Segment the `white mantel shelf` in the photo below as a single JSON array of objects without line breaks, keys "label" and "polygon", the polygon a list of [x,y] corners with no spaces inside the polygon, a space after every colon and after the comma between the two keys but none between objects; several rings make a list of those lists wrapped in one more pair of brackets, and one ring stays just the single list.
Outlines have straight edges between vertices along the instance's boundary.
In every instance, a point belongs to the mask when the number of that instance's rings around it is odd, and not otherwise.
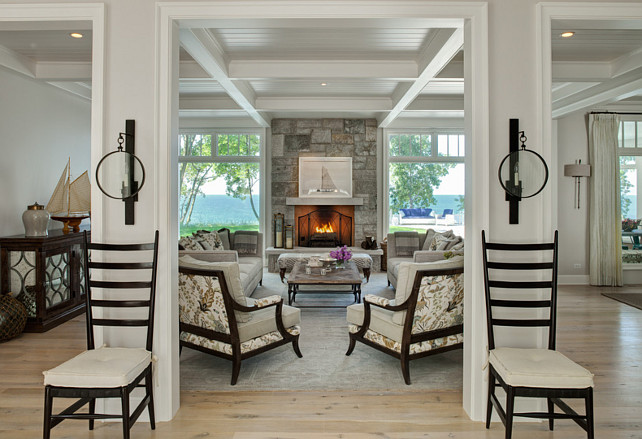
[{"label": "white mantel shelf", "polygon": [[334,197],[287,197],[286,200],[286,205],[363,205],[363,198]]}]

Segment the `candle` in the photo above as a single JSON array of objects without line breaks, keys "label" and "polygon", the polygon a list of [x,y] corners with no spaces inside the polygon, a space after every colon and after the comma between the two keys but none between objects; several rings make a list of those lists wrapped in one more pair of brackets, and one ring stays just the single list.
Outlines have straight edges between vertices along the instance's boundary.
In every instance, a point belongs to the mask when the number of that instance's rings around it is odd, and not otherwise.
[{"label": "candle", "polygon": [[519,172],[519,167],[518,163],[516,163],[514,169],[514,184],[515,186],[519,186],[519,177],[518,170]]},{"label": "candle", "polygon": [[292,237],[286,237],[286,243],[285,247],[288,248],[293,248],[293,246]]},{"label": "candle", "polygon": [[276,234],[276,240],[275,247],[278,248],[282,248],[283,246],[283,232],[277,231]]}]

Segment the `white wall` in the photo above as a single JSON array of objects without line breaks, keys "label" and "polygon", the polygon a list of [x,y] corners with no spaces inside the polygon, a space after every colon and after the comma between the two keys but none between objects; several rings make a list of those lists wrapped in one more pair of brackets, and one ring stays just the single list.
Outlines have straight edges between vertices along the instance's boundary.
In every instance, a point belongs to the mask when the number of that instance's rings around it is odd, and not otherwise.
[{"label": "white wall", "polygon": [[[54,87],[8,70],[0,68],[0,141],[2,158],[0,165],[0,237],[24,233],[21,216],[27,206],[36,202],[46,205],[60,177],[69,157],[71,157],[72,178],[90,169],[90,102]],[[52,220],[49,228],[61,228],[63,224]]]},{"label": "white wall", "polygon": [[589,237],[588,230],[588,193],[589,186],[587,178],[581,178],[580,187],[580,209],[575,208],[574,178],[564,176],[564,164],[574,164],[577,159],[589,164],[588,151],[587,117],[585,112],[578,112],[557,120],[558,186],[558,219],[559,241],[559,276],[560,283],[573,284],[588,284],[588,241]]}]

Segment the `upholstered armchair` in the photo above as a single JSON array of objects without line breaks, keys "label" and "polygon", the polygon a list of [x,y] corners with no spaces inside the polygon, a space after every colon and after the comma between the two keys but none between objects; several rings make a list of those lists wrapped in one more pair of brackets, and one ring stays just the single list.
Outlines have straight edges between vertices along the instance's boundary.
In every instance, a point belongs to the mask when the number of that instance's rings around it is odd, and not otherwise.
[{"label": "upholstered armchair", "polygon": [[346,355],[350,355],[354,349],[357,341],[361,342],[401,360],[402,373],[406,384],[410,384],[409,361],[426,356],[463,347],[463,256],[457,256],[452,259],[430,263],[401,263],[395,299],[391,300],[376,295],[365,295],[364,303],[351,305],[347,309],[347,319],[349,324],[350,344]]},{"label": "upholstered armchair", "polygon": [[239,263],[233,262],[220,262],[215,264],[186,256],[179,258],[179,310],[180,348],[187,347],[233,361],[231,385],[236,384],[240,371],[241,361],[253,356],[284,344],[291,343],[297,356],[302,357],[298,344],[300,329],[300,310],[283,304],[282,297],[275,295],[260,299],[245,297],[240,279]]}]

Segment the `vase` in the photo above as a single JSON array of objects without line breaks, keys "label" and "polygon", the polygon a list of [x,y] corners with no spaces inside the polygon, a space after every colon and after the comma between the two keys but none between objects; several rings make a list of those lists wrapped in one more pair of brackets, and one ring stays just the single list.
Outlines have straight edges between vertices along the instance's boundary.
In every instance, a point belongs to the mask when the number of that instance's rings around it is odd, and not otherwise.
[{"label": "vase", "polygon": [[337,260],[336,263],[336,268],[339,269],[344,269],[345,267],[345,261],[343,260]]},{"label": "vase", "polygon": [[26,211],[21,215],[25,230],[25,236],[30,237],[38,237],[47,236],[48,232],[47,231],[50,217],[48,212],[44,208],[44,206],[40,205],[36,201],[33,205],[29,205]]}]

